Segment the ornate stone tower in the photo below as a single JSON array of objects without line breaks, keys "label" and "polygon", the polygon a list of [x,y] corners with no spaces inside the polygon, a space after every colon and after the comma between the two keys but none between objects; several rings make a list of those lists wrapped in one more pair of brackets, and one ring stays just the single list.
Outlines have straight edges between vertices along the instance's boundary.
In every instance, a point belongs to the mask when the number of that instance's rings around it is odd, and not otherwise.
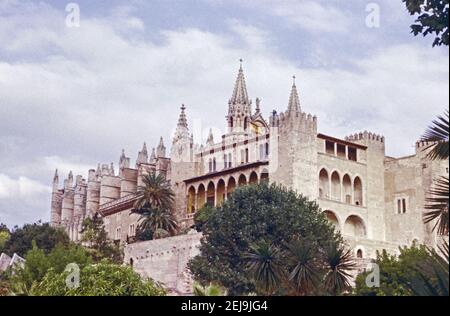
[{"label": "ornate stone tower", "polygon": [[177,213],[176,215],[179,221],[185,220],[186,208],[186,199],[185,195],[186,189],[184,180],[191,178],[195,175],[196,165],[194,153],[193,137],[190,135],[185,111],[186,107],[183,105],[182,107],[175,134],[173,138],[171,150],[171,162],[170,164],[171,168],[170,172],[171,176],[171,186],[176,195],[181,198],[176,199],[175,206]]},{"label": "ornate stone tower", "polygon": [[317,144],[316,140],[317,132],[317,118],[311,115],[301,111],[300,101],[294,77],[294,81],[291,92],[287,111],[278,115],[275,111],[270,120],[270,163],[269,168],[271,182],[276,182],[314,199],[316,198],[318,193],[317,174]]},{"label": "ornate stone tower", "polygon": [[61,220],[62,202],[63,194],[61,190],[59,190],[59,179],[58,170],[56,170],[55,173],[53,180],[52,200],[51,203],[51,225],[54,226],[58,226],[61,224]]},{"label": "ornate stone tower", "polygon": [[242,66],[242,59],[241,64],[231,99],[229,101],[229,107],[227,119],[228,125],[228,129],[229,133],[233,133],[237,134],[242,133],[246,133],[250,128],[250,124],[252,115],[251,106],[251,101],[248,96],[244,74]]}]

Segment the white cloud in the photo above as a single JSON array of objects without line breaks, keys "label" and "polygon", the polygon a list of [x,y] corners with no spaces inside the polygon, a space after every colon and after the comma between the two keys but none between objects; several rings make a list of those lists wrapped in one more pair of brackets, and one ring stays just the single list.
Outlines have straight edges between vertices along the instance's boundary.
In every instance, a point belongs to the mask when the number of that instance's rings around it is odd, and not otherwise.
[{"label": "white cloud", "polygon": [[51,188],[37,181],[30,179],[26,177],[20,177],[17,179],[13,179],[8,176],[4,174],[0,174],[0,199],[30,199],[39,195],[43,193],[51,193]]},{"label": "white cloud", "polygon": [[280,17],[283,21],[287,22],[293,27],[299,27],[307,31],[314,33],[343,33],[349,31],[351,24],[351,19],[349,13],[342,9],[342,5],[336,4],[336,2],[327,0],[326,1],[308,0],[297,1],[293,0],[263,0],[253,4],[257,7],[262,8],[268,13]]}]

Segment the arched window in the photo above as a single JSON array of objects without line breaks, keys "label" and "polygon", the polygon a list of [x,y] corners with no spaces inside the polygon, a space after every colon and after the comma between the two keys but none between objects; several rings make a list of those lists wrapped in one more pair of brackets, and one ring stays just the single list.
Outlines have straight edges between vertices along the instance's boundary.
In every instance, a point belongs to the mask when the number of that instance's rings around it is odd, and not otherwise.
[{"label": "arched window", "polygon": [[322,198],[328,199],[329,197],[330,192],[329,189],[329,179],[328,172],[324,169],[323,168],[320,172],[319,177],[319,197]]},{"label": "arched window", "polygon": [[211,206],[215,206],[215,201],[216,203],[215,196],[215,187],[213,182],[211,182],[208,184],[207,193],[207,203]]},{"label": "arched window", "polygon": [[349,175],[347,173],[343,178],[343,186],[344,202],[348,204],[352,204],[352,188],[351,179]]},{"label": "arched window", "polygon": [[337,171],[336,171],[332,173],[331,180],[331,187],[332,199],[336,201],[341,201],[341,188],[340,177]]},{"label": "arched window", "polygon": [[355,215],[351,215],[353,216],[349,216],[345,222],[344,230],[344,234],[349,236],[356,237],[366,237],[366,228],[362,219]]},{"label": "arched window", "polygon": [[358,249],[357,252],[356,257],[359,259],[363,259],[364,257],[364,255],[362,249]]},{"label": "arched window", "polygon": [[336,231],[340,231],[340,227],[339,222],[336,215],[331,211],[324,211],[324,214],[329,222],[334,226]]},{"label": "arched window", "polygon": [[354,200],[356,205],[360,206],[364,205],[363,196],[363,188],[361,180],[359,177],[356,177],[354,181]]},{"label": "arched window", "polygon": [[256,172],[252,172],[249,179],[249,184],[257,184],[258,182],[258,176]]},{"label": "arched window", "polygon": [[225,181],[221,179],[218,183],[217,186],[217,200],[216,204],[219,205],[221,205],[225,199],[226,194],[225,187]]},{"label": "arched window", "polygon": [[198,189],[197,196],[197,208],[200,209],[203,207],[206,202],[205,196],[206,198],[206,193],[205,186],[202,184],[201,183]]},{"label": "arched window", "polygon": [[234,178],[232,176],[228,181],[227,191],[227,195],[229,198],[230,194],[232,194],[236,187],[236,182]]},{"label": "arched window", "polygon": [[187,210],[188,214],[192,214],[195,213],[195,188],[192,186],[191,186],[188,191],[188,201]]},{"label": "arched window", "polygon": [[247,185],[247,180],[245,176],[246,175],[241,174],[238,181],[238,185],[241,186]]}]

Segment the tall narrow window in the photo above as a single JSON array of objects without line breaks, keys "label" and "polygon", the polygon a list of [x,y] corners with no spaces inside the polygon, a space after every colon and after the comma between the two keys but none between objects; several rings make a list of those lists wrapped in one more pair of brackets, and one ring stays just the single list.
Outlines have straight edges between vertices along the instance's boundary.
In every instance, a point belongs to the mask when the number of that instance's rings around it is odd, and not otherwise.
[{"label": "tall narrow window", "polygon": [[402,213],[402,204],[401,199],[398,199],[397,202],[397,213],[400,214]]},{"label": "tall narrow window", "polygon": [[209,159],[209,172],[212,172],[212,167],[213,169],[212,163],[212,159]]},{"label": "tall narrow window", "polygon": [[229,168],[232,168],[232,154],[230,153],[229,152],[228,157]]},{"label": "tall narrow window", "polygon": [[245,149],[245,162],[248,163],[249,161],[249,149],[247,149],[249,148]]},{"label": "tall narrow window", "polygon": [[223,157],[224,157],[224,169],[227,169],[228,167],[227,159],[227,155],[225,153]]},{"label": "tall narrow window", "polygon": [[265,146],[265,155],[266,157],[264,158],[268,159],[269,157],[270,151],[269,147],[269,143],[266,143]]},{"label": "tall narrow window", "polygon": [[265,158],[264,146],[262,143],[259,147],[260,153],[260,160],[264,160]]},{"label": "tall narrow window", "polygon": [[213,171],[214,173],[217,169],[215,168],[217,167],[216,162],[216,158],[214,158],[213,161]]},{"label": "tall narrow window", "polygon": [[245,151],[243,150],[241,150],[241,164],[244,164],[245,162]]},{"label": "tall narrow window", "polygon": [[402,199],[402,213],[405,214],[407,210],[406,199]]}]

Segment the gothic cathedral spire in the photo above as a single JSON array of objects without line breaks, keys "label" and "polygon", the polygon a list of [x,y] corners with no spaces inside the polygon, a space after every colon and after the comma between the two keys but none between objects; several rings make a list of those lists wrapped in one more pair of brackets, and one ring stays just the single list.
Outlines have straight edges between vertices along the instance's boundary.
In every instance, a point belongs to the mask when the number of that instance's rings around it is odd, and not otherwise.
[{"label": "gothic cathedral spire", "polygon": [[289,101],[288,110],[289,113],[293,113],[300,112],[301,108],[300,107],[300,102],[298,93],[295,80],[296,78],[297,77],[293,76],[293,84],[291,92]]},{"label": "gothic cathedral spire", "polygon": [[251,119],[251,102],[248,96],[246,85],[245,78],[242,65],[242,59],[240,60],[241,64],[235,84],[232,96],[229,102],[229,112],[227,118],[229,128],[229,132],[233,133],[236,132],[245,132],[249,128],[249,124]]},{"label": "gothic cathedral spire", "polygon": [[186,114],[185,112],[186,108],[184,104],[183,104],[181,108],[181,112],[179,118],[175,134],[173,140],[173,144],[174,144],[181,141],[189,139],[190,136],[189,131]]}]

